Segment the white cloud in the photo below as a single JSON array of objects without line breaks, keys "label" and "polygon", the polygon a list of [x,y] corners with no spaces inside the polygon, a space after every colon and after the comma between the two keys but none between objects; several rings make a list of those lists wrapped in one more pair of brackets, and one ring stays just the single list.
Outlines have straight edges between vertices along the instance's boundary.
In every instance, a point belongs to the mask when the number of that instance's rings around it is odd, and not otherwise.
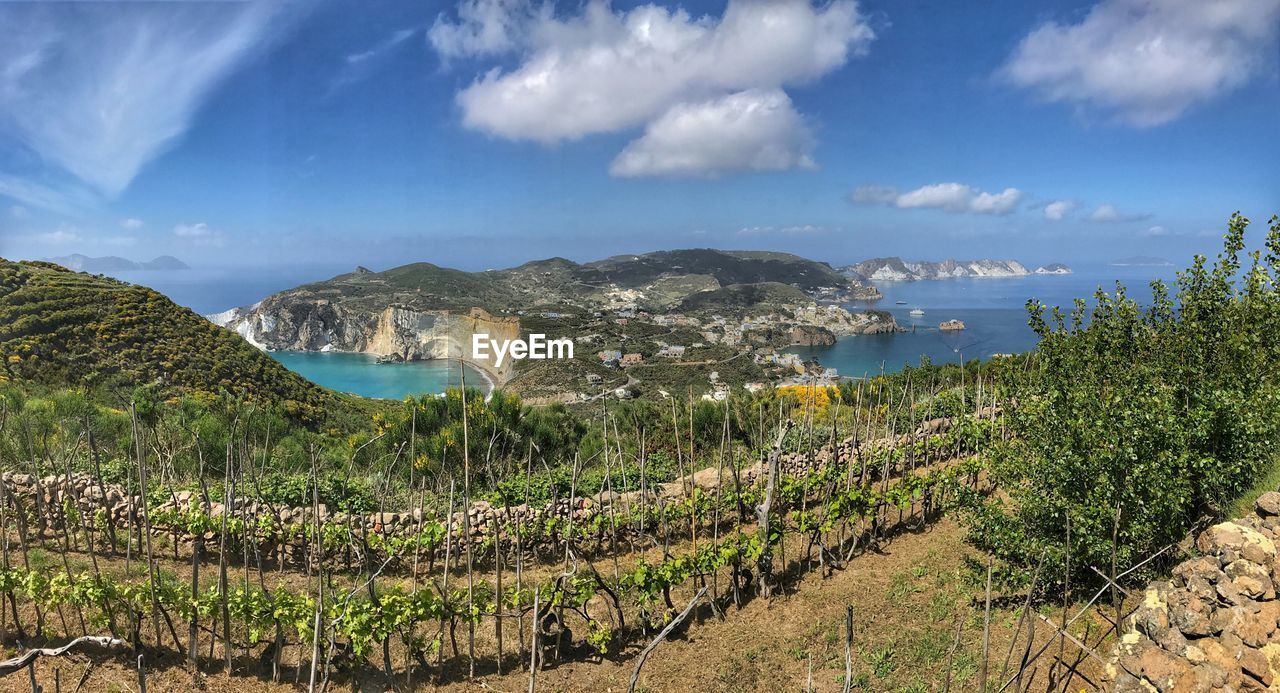
[{"label": "white cloud", "polygon": [[809,224],[778,227],[774,226],[754,226],[741,228],[737,231],[738,235],[750,236],[755,235],[811,235],[823,233],[829,230],[827,227]]},{"label": "white cloud", "polygon": [[1099,205],[1088,217],[1088,221],[1106,223],[1117,223],[1138,221],[1150,218],[1151,214],[1139,213],[1127,213],[1120,211],[1117,207],[1108,203]]},{"label": "white cloud", "polygon": [[345,60],[349,64],[359,64],[374,58],[399,45],[417,33],[418,29],[409,28],[395,31],[386,39],[375,46],[365,51],[347,55]]},{"label": "white cloud", "polygon": [[177,237],[201,245],[221,246],[226,238],[223,233],[210,227],[206,222],[190,224],[178,224],[173,229],[173,234]]},{"label": "white cloud", "polygon": [[207,223],[197,223],[193,224],[180,224],[175,226],[173,230],[174,235],[183,238],[190,238],[205,237],[211,235],[213,232],[209,227]]},{"label": "white cloud", "polygon": [[30,217],[30,211],[26,208],[20,205],[12,205],[9,210],[10,216],[15,219],[26,219]]},{"label": "white cloud", "polygon": [[978,192],[970,204],[970,210],[976,213],[1002,215],[1008,214],[1015,210],[1024,193],[1014,188],[1007,188],[999,193]]},{"label": "white cloud", "polygon": [[0,112],[0,135],[33,150],[40,160],[85,182],[99,193],[111,198],[126,188],[142,167],[174,144],[184,133],[208,95],[281,25],[274,3],[0,3],[0,24],[10,28],[0,50]]},{"label": "white cloud", "polygon": [[1153,126],[1173,120],[1189,108],[1244,85],[1274,59],[1280,27],[1280,0],[1102,0],[1077,24],[1046,23],[1025,36],[1001,71],[1001,76],[1016,86],[1032,89],[1043,99],[1101,111],[1138,127]]},{"label": "white cloud", "polygon": [[142,228],[145,224],[141,219],[135,218],[126,218],[121,220],[120,225],[123,229],[130,230],[137,230]]},{"label": "white cloud", "polygon": [[450,22],[443,14],[439,16],[428,32],[428,39],[440,55],[447,60],[465,57],[491,56],[511,51],[523,42],[525,33],[533,21],[541,15],[543,19],[548,19],[551,6],[547,4],[542,11],[537,11],[529,0],[462,0],[456,9],[458,22]]},{"label": "white cloud", "polygon": [[80,232],[76,227],[64,224],[55,230],[49,232],[39,233],[28,236],[29,239],[38,243],[50,245],[63,245],[78,242],[82,240],[82,236]]},{"label": "white cloud", "polygon": [[375,45],[363,51],[346,55],[341,68],[331,82],[329,92],[330,96],[345,87],[365,79],[373,73],[377,64],[382,62],[382,58],[392,53],[392,51],[420,32],[421,28],[407,28],[396,31]]},{"label": "white cloud", "polygon": [[970,186],[952,182],[929,185],[902,194],[897,197],[894,203],[897,207],[906,209],[917,208],[934,208],[957,212],[969,210],[974,191]]},{"label": "white cloud", "polygon": [[780,170],[815,167],[810,154],[813,147],[812,136],[786,94],[780,90],[748,90],[701,103],[677,105],[648,125],[643,136],[629,144],[611,163],[610,174],[622,177],[655,176],[714,176],[729,172],[749,170]]},{"label": "white cloud", "polygon": [[[86,190],[74,185],[65,186],[59,189],[33,182],[17,176],[0,174],[0,195],[20,202],[31,207],[37,207],[61,213],[70,214],[91,205],[93,198]],[[3,104],[0,102],[0,112],[3,112]]]},{"label": "white cloud", "polygon": [[[649,125],[650,131],[630,149],[643,151],[652,146],[651,131],[668,129],[677,115],[723,110],[735,95],[769,93],[813,81],[844,65],[853,56],[864,54],[875,35],[853,0],[836,0],[815,6],[810,0],[729,0],[722,16],[693,17],[687,11],[651,4],[615,11],[605,0],[589,0],[577,13],[557,16],[551,3],[534,6],[530,1],[463,0],[457,9],[457,21],[441,16],[428,34],[442,58],[484,58],[512,52],[519,57],[515,68],[492,67],[456,95],[465,127],[503,138],[553,143]],[[807,131],[787,100],[788,141],[807,140]],[[725,133],[727,141],[703,146],[730,149],[740,133]],[[709,175],[719,170],[685,170],[684,175]],[[732,168],[743,168],[744,151],[728,156],[739,161]],[[626,151],[618,161],[631,159]]]},{"label": "white cloud", "polygon": [[1057,200],[1046,204],[1043,209],[1043,215],[1046,220],[1053,221],[1061,221],[1077,207],[1075,202],[1068,200]]},{"label": "white cloud", "polygon": [[902,209],[939,209],[957,213],[962,212],[997,215],[1007,215],[1016,210],[1024,195],[1023,191],[1010,187],[998,193],[986,192],[965,184],[952,182],[927,185],[904,193],[893,187],[874,185],[860,186],[850,196],[850,200],[857,204],[884,204]]},{"label": "white cloud", "polygon": [[1151,237],[1161,237],[1171,235],[1168,229],[1162,226],[1157,225],[1149,228],[1142,234]]}]

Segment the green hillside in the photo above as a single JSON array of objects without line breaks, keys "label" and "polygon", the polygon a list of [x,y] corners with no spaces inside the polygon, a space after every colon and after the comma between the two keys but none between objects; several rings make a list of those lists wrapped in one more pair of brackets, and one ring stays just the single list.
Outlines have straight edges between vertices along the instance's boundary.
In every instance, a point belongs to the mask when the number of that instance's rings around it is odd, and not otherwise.
[{"label": "green hillside", "polygon": [[232,332],[218,328],[190,310],[177,305],[154,290],[95,275],[74,272],[55,264],[40,262],[11,262],[0,258],[0,377],[55,386],[77,386],[107,390],[154,383],[170,394],[216,395],[225,391],[259,402],[281,405],[297,418],[318,420],[336,396],[294,374]]},{"label": "green hillside", "polygon": [[585,265],[598,270],[612,281],[624,286],[639,286],[649,283],[662,276],[695,274],[713,276],[721,285],[772,282],[795,285],[804,290],[813,290],[823,287],[847,286],[849,280],[826,264],[786,253],[755,251],[723,251],[711,249],[691,249],[655,252],[642,255],[617,256]]},{"label": "green hillside", "polygon": [[804,292],[790,285],[774,282],[735,284],[714,290],[693,294],[680,303],[681,312],[695,313],[702,311],[731,310],[753,313],[770,313],[781,307],[808,303],[809,299]]},{"label": "green hillside", "polygon": [[[394,305],[420,310],[465,310],[477,306],[496,313],[548,311],[573,312],[596,309],[608,302],[610,288],[638,289],[645,293],[637,302],[648,309],[668,310],[690,296],[729,285],[770,283],[795,288],[795,295],[827,288],[854,289],[861,287],[826,264],[785,253],[757,251],[723,251],[711,249],[689,249],[619,256],[582,264],[558,257],[529,262],[513,268],[468,272],[420,261],[379,272],[363,269],[275,294],[272,298],[312,302],[324,300],[340,303],[347,309],[369,313]],[[715,297],[702,297],[701,305]]]}]

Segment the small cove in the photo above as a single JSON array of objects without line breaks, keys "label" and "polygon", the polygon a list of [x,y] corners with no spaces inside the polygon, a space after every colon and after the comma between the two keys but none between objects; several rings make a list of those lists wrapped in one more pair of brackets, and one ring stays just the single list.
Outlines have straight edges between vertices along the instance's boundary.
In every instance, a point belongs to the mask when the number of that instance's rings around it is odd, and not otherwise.
[{"label": "small cove", "polygon": [[269,354],[284,366],[314,383],[333,390],[371,398],[392,399],[442,393],[448,388],[460,387],[465,369],[467,385],[488,393],[490,386],[489,378],[472,366],[453,359],[378,364],[374,355],[359,353],[274,351]]}]

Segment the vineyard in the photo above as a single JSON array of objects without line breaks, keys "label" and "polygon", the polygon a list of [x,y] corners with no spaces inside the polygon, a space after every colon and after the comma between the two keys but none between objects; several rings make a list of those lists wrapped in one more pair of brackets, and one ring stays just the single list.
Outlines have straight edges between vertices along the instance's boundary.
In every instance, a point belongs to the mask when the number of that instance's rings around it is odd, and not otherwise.
[{"label": "vineyard", "polygon": [[[805,690],[1049,690],[1103,687],[1101,655],[1134,614],[1133,590],[1196,550],[1185,539],[1264,490],[1277,464],[1272,444],[1280,435],[1280,292],[1280,219],[1241,275],[1246,220],[1236,215],[1214,265],[1199,257],[1172,288],[1154,284],[1151,305],[1141,306],[1119,286],[1068,312],[1028,305],[1041,346],[1031,354],[960,365],[914,367],[829,388],[738,393],[724,401],[610,402],[584,410],[526,406],[510,394],[454,390],[443,396],[362,405],[357,411],[306,422],[258,399],[142,387],[102,392],[45,389],[28,382],[0,383],[0,629],[18,656],[0,664],[1,682],[45,685],[65,643],[137,674],[136,689],[161,666],[208,677],[319,690],[489,685],[531,690],[581,687],[581,678],[609,670],[607,688],[696,689],[688,680],[649,679],[645,672],[678,642],[744,624],[767,635],[827,583],[845,586],[790,657],[805,664]],[[749,673],[760,689],[779,683],[758,662],[735,651],[722,656],[726,683]],[[875,610],[929,623],[895,630]],[[880,642],[856,634],[877,626]],[[910,566],[892,562],[899,545]]]},{"label": "vineyard", "polygon": [[[838,440],[835,427],[819,433],[817,420],[840,418],[809,403],[780,416],[773,441],[757,451],[731,447],[727,425],[716,465],[651,483],[643,456],[629,459],[616,439],[602,450],[604,486],[590,497],[579,494],[572,479],[566,497],[501,506],[470,499],[467,453],[461,478],[417,483],[418,506],[401,512],[331,511],[321,503],[320,471],[311,474],[311,506],[285,506],[236,492],[261,484],[255,462],[264,454],[251,434],[226,445],[221,488],[178,488],[164,451],[181,448],[182,440],[160,441],[132,407],[128,431],[137,475],[121,484],[106,482],[91,431],[64,443],[65,454],[88,451],[89,470],[47,475],[4,472],[0,522],[7,531],[0,591],[8,606],[2,625],[20,640],[106,634],[138,653],[162,649],[185,654],[194,665],[217,661],[233,672],[257,661],[259,674],[323,689],[350,670],[371,666],[404,685],[482,671],[539,668],[577,657],[619,654],[671,625],[692,591],[719,613],[780,590],[800,572],[838,570],[861,552],[891,540],[893,534],[935,520],[946,507],[983,492],[976,455],[999,430],[999,411],[977,385],[972,415],[928,419],[909,433],[883,432],[873,418],[855,422],[860,433]],[[882,413],[895,407],[885,383],[878,385]],[[70,457],[47,461],[74,467]],[[692,454],[678,466],[694,469]]]}]

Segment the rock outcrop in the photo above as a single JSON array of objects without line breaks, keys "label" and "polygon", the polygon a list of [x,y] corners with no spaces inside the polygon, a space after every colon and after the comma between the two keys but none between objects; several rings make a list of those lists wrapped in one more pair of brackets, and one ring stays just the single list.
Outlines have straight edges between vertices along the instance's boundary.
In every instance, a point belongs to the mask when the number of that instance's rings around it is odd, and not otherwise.
[{"label": "rock outcrop", "polygon": [[847,276],[869,281],[907,281],[975,277],[1010,277],[1025,276],[1032,273],[1024,266],[1015,260],[946,260],[939,262],[909,262],[896,257],[870,259],[842,269]]},{"label": "rock outcrop", "polygon": [[478,359],[472,350],[472,334],[486,334],[493,340],[512,340],[521,337],[518,318],[494,316],[479,307],[463,312],[440,310],[418,310],[393,305],[374,312],[350,308],[344,303],[321,298],[307,299],[274,297],[253,306],[209,316],[212,321],[237,332],[253,345],[267,350],[360,352],[376,355],[388,361],[407,361],[441,359],[461,359],[482,368],[500,384],[513,375],[513,363],[510,358],[497,367],[492,356]]},{"label": "rock outcrop", "polygon": [[1280,691],[1280,606],[1275,585],[1280,584],[1280,561],[1275,543],[1280,539],[1280,493],[1270,492],[1258,499],[1253,515],[1212,526],[1199,536],[1195,544],[1201,555],[1175,566],[1170,580],[1154,582],[1147,587],[1141,604],[1125,622],[1126,629],[1115,648],[1106,671],[1113,691]]},{"label": "rock outcrop", "polygon": [[790,339],[791,344],[797,346],[829,346],[836,344],[836,337],[831,331],[823,327],[804,325],[799,325],[792,328]]}]

